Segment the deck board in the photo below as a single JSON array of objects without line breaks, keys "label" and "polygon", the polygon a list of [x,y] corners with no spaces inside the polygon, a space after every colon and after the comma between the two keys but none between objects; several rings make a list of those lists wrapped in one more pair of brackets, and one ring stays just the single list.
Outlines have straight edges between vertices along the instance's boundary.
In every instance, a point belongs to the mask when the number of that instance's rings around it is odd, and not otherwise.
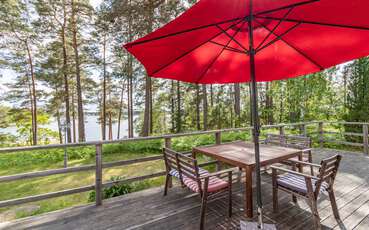
[{"label": "deck board", "polygon": [[[99,207],[89,205],[71,208],[22,219],[0,225],[0,229],[136,229],[198,229],[199,222],[200,202],[199,196],[192,194],[185,189],[173,187],[165,198],[162,194],[163,188],[155,188],[103,201],[103,205]],[[342,221],[340,226],[334,218],[329,201],[325,195],[321,196],[318,206],[323,229],[369,229],[369,175],[368,170],[369,158],[359,153],[353,153],[324,149],[314,149],[313,154],[314,161],[318,163],[321,159],[339,152],[344,156],[337,177],[335,188],[337,203]],[[292,203],[291,196],[281,191],[279,197],[280,213],[272,213],[272,191],[270,175],[263,174],[262,186],[265,217],[265,222],[277,224],[279,229],[312,229],[311,213],[305,201],[298,199],[298,207]],[[239,229],[239,220],[247,220],[242,210],[243,200],[242,185],[235,185],[233,195],[233,214],[232,218],[225,217],[227,204],[224,198],[220,198],[209,203],[206,219],[207,229]]]}]

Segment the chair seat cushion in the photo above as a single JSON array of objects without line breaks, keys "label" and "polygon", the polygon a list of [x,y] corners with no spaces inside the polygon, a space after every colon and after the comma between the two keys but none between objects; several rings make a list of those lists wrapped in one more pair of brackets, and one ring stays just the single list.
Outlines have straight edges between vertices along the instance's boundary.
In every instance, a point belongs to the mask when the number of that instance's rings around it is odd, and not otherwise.
[{"label": "chair seat cushion", "polygon": [[[220,190],[228,187],[228,182],[225,181],[217,177],[214,176],[209,178],[208,191],[209,193],[216,192]],[[198,184],[198,182],[190,178],[184,176],[183,181],[186,186],[194,192],[198,193],[199,192],[200,192]],[[204,180],[202,183],[202,186],[204,186]],[[207,174],[203,175],[206,176],[206,175]]]},{"label": "chair seat cushion", "polygon": [[[307,193],[307,188],[305,180],[305,177],[298,175],[290,173],[286,173],[286,174],[280,176],[277,180],[277,184],[282,187],[293,190],[294,191],[305,194]],[[322,192],[326,191],[328,187],[328,185],[325,181],[321,184],[320,191]],[[312,179],[313,192],[314,190],[315,192],[316,185],[315,185],[317,180],[316,179]]]},{"label": "chair seat cushion", "polygon": [[[179,179],[180,178],[178,170],[174,169],[171,169],[169,172],[170,175],[175,177]],[[199,167],[199,172],[200,176],[205,175],[203,174],[208,174],[209,172],[207,170],[200,168]]]},{"label": "chair seat cushion", "polygon": [[[216,192],[227,187],[228,187],[228,182],[225,181],[217,177],[210,177],[209,180],[208,188],[208,192],[213,193],[211,192]],[[200,192],[198,185],[198,182],[182,174],[183,178],[183,182],[188,188],[197,193]],[[170,170],[169,174],[179,179],[179,172],[175,169],[171,169],[173,170]],[[200,176],[205,176],[210,173],[205,169],[199,168],[199,172]],[[204,183],[202,181],[202,187]]]}]

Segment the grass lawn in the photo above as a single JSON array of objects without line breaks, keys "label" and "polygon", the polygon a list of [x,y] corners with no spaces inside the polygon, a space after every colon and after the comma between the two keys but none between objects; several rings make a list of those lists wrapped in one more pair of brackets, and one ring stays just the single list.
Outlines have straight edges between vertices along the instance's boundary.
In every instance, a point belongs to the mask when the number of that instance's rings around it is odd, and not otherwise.
[{"label": "grass lawn", "polygon": [[[71,173],[16,181],[13,182],[1,183],[0,192],[0,200],[5,200],[40,194],[62,190],[84,186],[94,184],[95,180],[94,171],[87,171],[83,172]],[[42,213],[56,210],[72,206],[84,204],[88,203],[89,192],[82,193],[56,198],[10,207],[0,209],[0,221],[4,221],[13,219]],[[127,178],[148,174],[164,170],[164,165],[162,161],[153,161],[149,162],[139,163],[126,166],[104,169],[103,172],[103,181],[109,181],[112,176],[123,176]],[[0,175],[9,175],[33,171],[61,168],[63,167],[63,162],[48,163],[46,162],[41,162],[38,164],[29,164],[18,167],[0,167]],[[103,162],[132,159],[147,156],[151,156],[158,153],[146,153],[134,154],[128,152],[124,153],[112,153],[103,155]],[[92,158],[71,160],[68,163],[69,166],[77,166],[90,164],[94,164],[96,159]],[[157,186],[163,184],[164,178],[161,177],[149,180],[146,187]]]}]

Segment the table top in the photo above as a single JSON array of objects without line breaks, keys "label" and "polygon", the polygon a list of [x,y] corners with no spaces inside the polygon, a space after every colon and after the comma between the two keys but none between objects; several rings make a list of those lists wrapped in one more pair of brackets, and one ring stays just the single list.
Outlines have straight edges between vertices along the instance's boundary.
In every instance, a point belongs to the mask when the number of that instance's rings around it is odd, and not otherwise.
[{"label": "table top", "polygon": [[[201,153],[208,156],[212,157],[220,161],[236,166],[244,168],[245,167],[251,167],[255,166],[255,162],[254,143],[250,142],[242,141],[233,142],[217,145],[197,147],[192,150],[197,153]],[[279,162],[300,155],[302,150],[273,145],[260,144],[260,160],[261,166],[265,166]]]}]

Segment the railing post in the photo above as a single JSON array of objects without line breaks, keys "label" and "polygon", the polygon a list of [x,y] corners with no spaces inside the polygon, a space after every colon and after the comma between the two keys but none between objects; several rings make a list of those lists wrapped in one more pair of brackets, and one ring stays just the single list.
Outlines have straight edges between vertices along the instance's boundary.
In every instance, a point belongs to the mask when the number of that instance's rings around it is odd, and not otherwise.
[{"label": "railing post", "polygon": [[95,189],[96,205],[98,206],[102,204],[102,146],[101,144],[97,144],[96,147],[96,163],[95,182]]},{"label": "railing post", "polygon": [[171,148],[171,138],[165,138],[165,148]]},{"label": "railing post", "polygon": [[[164,144],[165,148],[171,148],[172,146],[171,138],[165,138],[165,142]],[[170,177],[169,180],[168,184],[169,188],[173,187],[172,177]]]},{"label": "railing post", "polygon": [[300,135],[305,136],[307,136],[306,129],[306,125],[305,124],[301,124],[300,127]]},{"label": "railing post", "polygon": [[282,136],[286,135],[285,134],[285,126],[283,125],[279,127],[279,134]]},{"label": "railing post", "polygon": [[323,126],[323,122],[319,122],[318,124],[318,128],[319,140],[320,148],[323,148],[324,144],[324,138],[323,134],[324,136]]},{"label": "railing post", "polygon": [[216,132],[215,135],[215,140],[217,145],[221,144],[221,132]]},{"label": "railing post", "polygon": [[369,154],[369,147],[368,132],[368,124],[363,124],[363,141],[364,151],[364,155],[368,156]]},{"label": "railing post", "polygon": [[[221,132],[216,132],[215,135],[215,141],[217,145],[221,144]],[[220,161],[218,161],[216,165],[216,171],[218,171],[222,170],[222,165]]]}]

